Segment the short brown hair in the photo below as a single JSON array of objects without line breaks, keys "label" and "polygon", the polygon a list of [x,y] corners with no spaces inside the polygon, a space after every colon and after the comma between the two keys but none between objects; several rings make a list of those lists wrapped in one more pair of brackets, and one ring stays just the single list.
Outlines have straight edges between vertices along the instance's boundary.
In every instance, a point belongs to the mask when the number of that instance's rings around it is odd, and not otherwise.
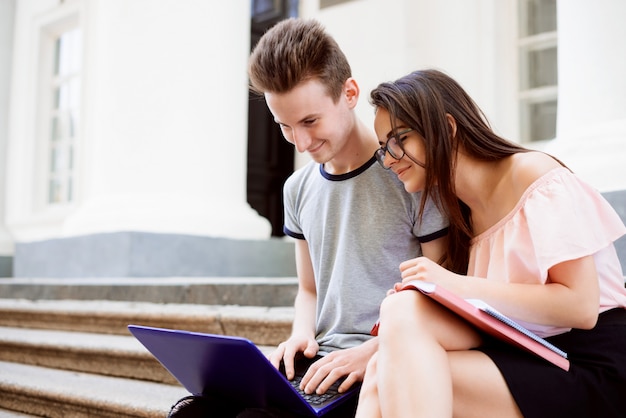
[{"label": "short brown hair", "polygon": [[250,87],[252,91],[261,94],[268,92],[275,93],[286,93],[302,82],[316,77],[326,86],[328,94],[336,101],[340,97],[345,81],[351,77],[351,69],[346,57],[336,42],[325,30],[319,22],[310,19],[290,18],[278,23],[263,35],[250,56],[249,67]]}]

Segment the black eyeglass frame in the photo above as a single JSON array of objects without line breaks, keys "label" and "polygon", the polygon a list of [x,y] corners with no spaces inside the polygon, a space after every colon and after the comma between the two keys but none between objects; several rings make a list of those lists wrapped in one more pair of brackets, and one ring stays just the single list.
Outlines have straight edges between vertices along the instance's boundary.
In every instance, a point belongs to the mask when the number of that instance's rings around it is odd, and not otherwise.
[{"label": "black eyeglass frame", "polygon": [[[382,167],[387,170],[391,167],[386,166],[384,162],[386,154],[387,153],[396,160],[402,159],[406,154],[406,153],[402,145],[403,138],[399,138],[403,135],[414,130],[413,128],[408,128],[390,136],[385,146],[381,146],[378,150],[375,151],[375,155],[377,160]],[[402,155],[396,155],[397,153],[393,151],[394,144],[402,151]],[[390,142],[392,147],[390,149]]]}]

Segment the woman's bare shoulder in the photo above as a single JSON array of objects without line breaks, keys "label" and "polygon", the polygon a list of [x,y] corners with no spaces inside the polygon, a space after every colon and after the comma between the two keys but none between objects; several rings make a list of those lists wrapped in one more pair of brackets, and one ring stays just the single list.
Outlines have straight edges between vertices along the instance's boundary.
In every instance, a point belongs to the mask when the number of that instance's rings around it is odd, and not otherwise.
[{"label": "woman's bare shoulder", "polygon": [[548,154],[536,151],[515,154],[512,163],[511,169],[512,179],[515,185],[515,188],[523,192],[534,182],[548,172],[556,168],[563,167],[558,161]]}]

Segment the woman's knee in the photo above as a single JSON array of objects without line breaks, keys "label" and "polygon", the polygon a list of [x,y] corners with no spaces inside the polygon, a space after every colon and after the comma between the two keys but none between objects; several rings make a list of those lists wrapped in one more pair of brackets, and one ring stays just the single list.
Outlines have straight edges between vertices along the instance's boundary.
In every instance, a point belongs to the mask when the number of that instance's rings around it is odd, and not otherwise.
[{"label": "woman's knee", "polygon": [[392,294],[388,296],[382,301],[380,309],[381,311],[381,317],[389,316],[393,317],[395,315],[406,312],[406,310],[411,308],[414,303],[416,303],[416,292],[408,291],[400,291]]},{"label": "woman's knee", "polygon": [[417,291],[402,291],[393,294],[385,298],[381,304],[380,315],[382,320],[402,320],[420,315],[431,302],[428,297]]},{"label": "woman's knee", "polygon": [[380,326],[379,335],[383,336],[387,333],[397,335],[397,333],[409,329],[421,329],[426,327],[430,322],[431,315],[436,315],[437,308],[432,300],[427,296],[417,291],[402,291],[388,296],[383,301],[380,308]]}]

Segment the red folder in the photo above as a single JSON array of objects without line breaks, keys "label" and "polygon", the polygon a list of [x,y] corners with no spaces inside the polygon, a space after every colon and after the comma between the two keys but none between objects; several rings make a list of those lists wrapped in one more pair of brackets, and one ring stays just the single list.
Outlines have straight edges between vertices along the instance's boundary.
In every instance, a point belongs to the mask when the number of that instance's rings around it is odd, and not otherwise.
[{"label": "red folder", "polygon": [[[417,290],[430,297],[457,314],[481,330],[499,339],[530,352],[552,363],[566,371],[570,370],[566,353],[542,338],[533,333],[480,300],[466,300],[443,288],[432,283],[421,281],[412,281],[405,284],[401,290]],[[372,330],[372,335],[377,335],[378,323]]]}]

